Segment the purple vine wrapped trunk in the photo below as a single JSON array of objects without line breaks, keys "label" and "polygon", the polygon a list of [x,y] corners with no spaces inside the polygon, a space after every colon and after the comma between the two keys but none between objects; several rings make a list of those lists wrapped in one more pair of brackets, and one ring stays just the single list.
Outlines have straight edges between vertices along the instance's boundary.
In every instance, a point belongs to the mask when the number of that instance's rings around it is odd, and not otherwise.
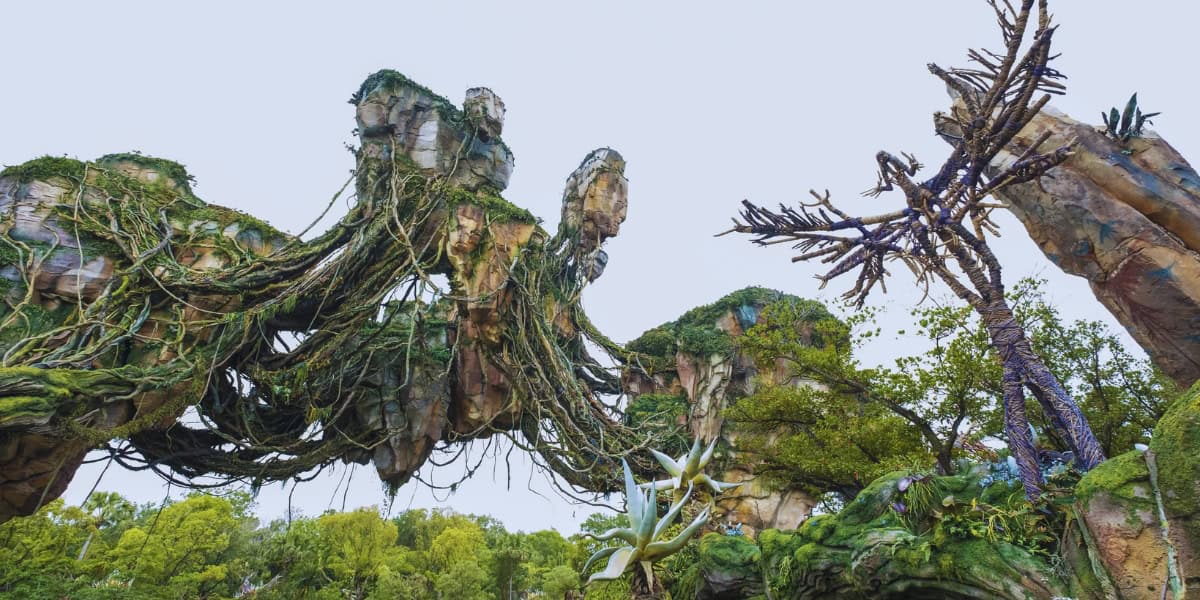
[{"label": "purple vine wrapped trunk", "polygon": [[[931,63],[928,69],[959,97],[962,107],[944,119],[940,132],[955,148],[933,177],[919,183],[914,177],[923,167],[913,155],[877,153],[878,184],[865,194],[873,197],[898,189],[904,194],[905,206],[891,212],[868,216],[851,216],[834,205],[828,193],[811,192],[816,202],[772,212],[747,201],[731,232],[752,234],[759,245],[791,241],[801,254],[793,260],[817,260],[833,266],[819,279],[824,283],[857,269],[855,285],[843,296],[861,306],[873,288],[887,277],[886,261],[904,262],[927,292],[935,280],[945,284],[981,316],[1003,368],[1003,398],[1006,435],[1029,499],[1038,497],[1043,483],[1025,405],[1025,389],[1032,393],[1060,437],[1066,442],[1085,471],[1104,461],[1104,455],[1081,410],[1035,352],[1006,299],[1001,267],[987,240],[997,232],[990,212],[1001,206],[987,199],[1011,185],[1034,181],[1072,156],[1070,143],[1044,152],[1039,149],[1049,137],[1039,137],[998,172],[988,168],[1054,95],[1063,93],[1062,74],[1050,67],[1053,32],[1046,0],[1022,0],[1018,9],[1007,2],[988,0],[1003,33],[1004,51],[972,50],[967,54],[978,67],[945,69]],[[1026,35],[1032,20],[1037,24],[1031,35]]]}]

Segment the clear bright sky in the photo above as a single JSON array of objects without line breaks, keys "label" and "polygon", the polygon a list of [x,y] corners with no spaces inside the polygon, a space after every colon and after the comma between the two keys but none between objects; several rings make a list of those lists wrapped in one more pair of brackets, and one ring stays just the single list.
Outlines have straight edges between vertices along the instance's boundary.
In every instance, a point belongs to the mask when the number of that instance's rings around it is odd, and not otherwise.
[{"label": "clear bright sky", "polygon": [[[983,0],[779,2],[338,2],[39,2],[8,3],[0,12],[0,62],[6,82],[0,95],[0,164],[17,164],[46,153],[88,159],[134,149],[187,164],[202,199],[255,214],[285,231],[298,232],[314,218],[349,175],[354,110],[345,102],[367,74],[382,68],[394,68],[458,103],[469,86],[488,85],[507,102],[504,138],[517,157],[507,197],[556,226],[564,179],[590,149],[610,145],[625,155],[630,183],[630,213],[620,236],[608,244],[609,269],[585,295],[585,308],[605,333],[622,341],[743,286],[761,285],[832,302],[849,281],[816,291],[813,267],[791,264],[786,248],[757,249],[744,238],[710,236],[726,228],[743,197],[768,205],[802,199],[810,188],[827,189],[851,207],[895,206],[896,196],[866,201],[857,195],[874,183],[873,155],[879,150],[908,151],[935,166],[947,149],[932,133],[931,113],[948,105],[942,85],[925,71],[925,63],[962,64],[967,47],[1000,45],[992,14]],[[1056,0],[1058,68],[1069,76],[1069,95],[1054,104],[1073,116],[1099,122],[1099,113],[1137,93],[1147,111],[1164,111],[1154,127],[1186,156],[1200,157],[1195,60],[1200,54],[1200,4],[1175,0]],[[498,517],[511,529],[556,528],[569,534],[593,508],[568,504],[518,457],[509,488],[504,467],[486,467],[449,497],[411,484],[400,490],[392,509],[440,506]],[[1068,317],[1108,318],[1083,282],[1054,271],[1011,218],[998,245],[1010,282],[1030,274],[1050,278],[1052,295]],[[293,505],[311,515],[327,509],[386,503],[372,467],[358,467],[345,488],[335,491],[346,471],[340,466],[297,489]],[[142,502],[161,501],[165,486],[152,475],[121,472],[114,466],[98,485]],[[895,330],[904,327],[915,296],[907,270],[898,270],[886,295],[873,298]],[[284,514],[288,494],[277,485],[260,492],[258,510],[265,520]],[[909,341],[893,335],[867,349],[867,362],[889,361]],[[65,498],[78,503],[96,481],[100,466],[81,468]],[[421,472],[441,483],[457,479],[462,465]]]}]

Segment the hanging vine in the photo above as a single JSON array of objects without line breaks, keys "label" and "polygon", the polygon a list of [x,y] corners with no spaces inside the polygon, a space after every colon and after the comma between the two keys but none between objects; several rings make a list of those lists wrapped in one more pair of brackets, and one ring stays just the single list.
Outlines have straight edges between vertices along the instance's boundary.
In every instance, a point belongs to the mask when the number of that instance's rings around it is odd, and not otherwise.
[{"label": "hanging vine", "polygon": [[554,236],[539,228],[534,216],[501,198],[512,156],[498,136],[504,106],[489,90],[470,90],[464,111],[391,70],[370,76],[354,98],[359,124],[351,209],[332,229],[309,240],[283,234],[251,216],[204,203],[192,193],[187,172],[178,164],[137,154],[110,155],[91,163],[47,156],[0,173],[0,293],[0,455],[10,457],[0,469],[0,515],[28,512],[59,493],[88,450],[106,445],[124,466],[154,470],[183,485],[245,481],[253,484],[306,476],[336,461],[372,461],[392,487],[407,481],[436,447],[503,432],[575,487],[609,491],[618,484],[616,461],[655,441],[622,425],[615,397],[621,392],[616,369],[629,360],[625,350],[598,332],[580,308],[580,293],[606,262],[601,246],[624,217],[624,161],[611,149],[593,151],[568,181],[562,222]]}]

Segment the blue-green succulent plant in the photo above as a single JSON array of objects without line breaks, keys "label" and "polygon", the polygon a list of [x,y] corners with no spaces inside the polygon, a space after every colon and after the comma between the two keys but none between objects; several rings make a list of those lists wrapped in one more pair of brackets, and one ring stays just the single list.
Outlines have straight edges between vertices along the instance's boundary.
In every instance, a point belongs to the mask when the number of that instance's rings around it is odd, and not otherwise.
[{"label": "blue-green succulent plant", "polygon": [[701,440],[697,437],[688,453],[674,459],[664,453],[651,449],[652,454],[670,475],[669,479],[653,481],[642,486],[660,490],[675,489],[675,499],[678,500],[683,494],[684,488],[707,486],[715,495],[737,486],[741,483],[729,483],[717,481],[703,472],[711,460],[717,443],[715,438],[707,447],[702,449]]},{"label": "blue-green succulent plant", "polygon": [[691,495],[692,487],[690,483],[687,490],[677,501],[673,502],[662,519],[657,518],[657,489],[652,485],[644,489],[635,482],[627,462],[622,461],[626,491],[626,515],[629,527],[616,528],[592,538],[602,541],[618,539],[626,544],[602,549],[592,555],[584,565],[582,571],[586,572],[591,565],[600,559],[609,558],[606,567],[589,578],[587,582],[617,579],[627,572],[639,567],[648,582],[653,582],[653,563],[679,551],[687,542],[708,520],[709,512],[706,508],[681,532],[669,540],[656,541],[671,524]]}]

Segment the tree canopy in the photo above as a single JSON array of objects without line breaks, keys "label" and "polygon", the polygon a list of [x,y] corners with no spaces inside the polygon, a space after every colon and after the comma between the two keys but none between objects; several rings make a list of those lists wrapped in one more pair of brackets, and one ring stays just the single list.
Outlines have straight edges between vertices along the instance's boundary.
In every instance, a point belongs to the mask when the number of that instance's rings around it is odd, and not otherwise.
[{"label": "tree canopy", "polygon": [[[794,330],[809,323],[793,303],[781,302],[766,307],[756,325],[736,342],[763,370],[773,369],[782,361],[787,374],[784,382],[760,384],[755,394],[736,403],[728,414],[751,433],[739,441],[740,448],[758,454],[765,463],[760,472],[787,484],[798,484],[817,494],[833,492],[847,501],[879,475],[902,468],[935,469],[948,475],[957,472],[959,459],[992,460],[1006,437],[1002,414],[1002,371],[985,327],[969,308],[935,305],[914,309],[912,334],[921,338],[929,349],[897,358],[889,365],[867,368],[855,356],[854,350],[880,334],[876,311],[862,310],[844,321],[828,318],[816,324],[819,343],[802,343]],[[1009,293],[1018,319],[1047,365],[1077,400],[1107,454],[1118,454],[1147,441],[1150,431],[1178,390],[1145,360],[1126,351],[1118,336],[1099,321],[1066,320],[1044,295],[1044,282],[1023,280]],[[1044,417],[1031,419],[1040,450],[1064,452],[1069,448]]]},{"label": "tree canopy", "polygon": [[[0,526],[0,598],[40,598],[44,597],[172,599],[189,598],[256,598],[261,600],[308,599],[507,600],[539,594],[544,598],[560,600],[580,587],[578,570],[590,547],[583,537],[564,538],[558,531],[510,532],[491,517],[415,509],[389,517],[372,507],[260,524],[252,515],[252,498],[241,492],[218,496],[196,492],[184,499],[136,507],[115,493],[94,493],[82,507],[68,506],[56,499],[30,517],[16,518]],[[588,522],[600,522],[598,513]]]}]

